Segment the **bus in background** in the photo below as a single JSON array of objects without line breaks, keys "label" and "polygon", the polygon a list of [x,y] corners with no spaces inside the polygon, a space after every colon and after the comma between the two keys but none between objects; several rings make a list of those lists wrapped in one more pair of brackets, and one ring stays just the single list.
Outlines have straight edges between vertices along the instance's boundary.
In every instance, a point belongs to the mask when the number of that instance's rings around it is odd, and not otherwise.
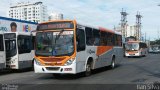
[{"label": "bus in background", "polygon": [[32,64],[34,62],[32,61],[34,56],[34,50],[33,46],[34,40],[32,37],[32,36],[30,32],[26,33],[28,32],[8,32],[4,33],[4,35],[5,49],[6,55],[5,53],[6,59],[6,68],[11,69],[20,69],[29,68],[33,66]]},{"label": "bus in background", "polygon": [[125,48],[125,56],[129,57],[132,56],[146,56],[148,54],[148,50],[147,45],[145,42],[139,41],[128,41],[127,43],[126,41]]},{"label": "bus in background", "polygon": [[0,32],[0,70],[6,68],[6,64],[5,55],[5,46],[4,43],[5,45],[4,40],[4,36],[3,32]]},{"label": "bus in background", "polygon": [[51,21],[39,24],[37,27],[36,38],[34,63],[34,67],[35,73],[51,73],[56,76],[60,74],[75,74],[83,72],[85,72],[85,76],[89,76],[90,75],[92,70],[102,67],[110,65],[113,69],[115,66],[115,64],[117,64],[122,60],[123,56],[122,37],[121,35],[114,32],[113,31],[102,28],[95,28],[83,25],[77,24],[75,20],[60,20],[58,21]]},{"label": "bus in background", "polygon": [[[17,42],[17,33],[18,34],[20,33],[24,33],[24,34],[26,33],[28,35],[27,33],[31,33],[33,29],[34,30],[35,30],[37,26],[37,23],[28,21],[15,19],[5,17],[1,17],[0,15],[0,33],[1,31],[0,36],[0,69],[6,68],[6,64],[8,68],[9,65],[9,63],[10,62],[5,60],[9,60],[10,56],[15,55],[13,54],[18,54],[13,50],[10,49],[16,49],[17,51],[18,49],[17,45],[16,47],[17,48],[12,48],[15,46],[11,46],[17,44],[14,42]],[[15,33],[16,35],[15,34],[16,37],[12,38],[14,35],[11,34],[11,35],[8,33]],[[15,61],[14,59],[12,62]],[[9,52],[11,50],[10,54]],[[5,63],[8,62],[7,64]],[[5,37],[4,35],[5,33]],[[8,45],[5,45],[6,44]],[[12,52],[14,53],[11,53]]]}]

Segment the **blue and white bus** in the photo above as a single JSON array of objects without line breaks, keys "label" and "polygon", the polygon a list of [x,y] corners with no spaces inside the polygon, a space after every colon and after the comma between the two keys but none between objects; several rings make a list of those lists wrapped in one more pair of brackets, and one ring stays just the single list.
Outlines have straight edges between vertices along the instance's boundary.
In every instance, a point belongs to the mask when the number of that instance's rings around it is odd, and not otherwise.
[{"label": "blue and white bus", "polygon": [[8,68],[11,69],[21,69],[31,67],[32,63],[32,61],[31,61],[34,55],[33,45],[34,41],[34,35],[31,35],[32,30],[35,30],[37,26],[37,23],[21,20],[9,18],[4,17],[0,17],[0,69]]}]

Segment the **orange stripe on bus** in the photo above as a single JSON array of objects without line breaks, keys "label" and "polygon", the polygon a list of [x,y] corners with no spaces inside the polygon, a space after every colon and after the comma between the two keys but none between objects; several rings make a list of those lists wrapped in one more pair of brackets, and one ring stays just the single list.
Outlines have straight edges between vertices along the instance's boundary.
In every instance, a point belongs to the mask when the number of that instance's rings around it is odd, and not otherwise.
[{"label": "orange stripe on bus", "polygon": [[109,32],[114,34],[115,32],[112,30],[107,29],[102,27],[99,27],[100,31]]},{"label": "orange stripe on bus", "polygon": [[101,55],[106,52],[112,49],[114,47],[112,46],[99,46],[97,47],[97,51],[96,55]]}]

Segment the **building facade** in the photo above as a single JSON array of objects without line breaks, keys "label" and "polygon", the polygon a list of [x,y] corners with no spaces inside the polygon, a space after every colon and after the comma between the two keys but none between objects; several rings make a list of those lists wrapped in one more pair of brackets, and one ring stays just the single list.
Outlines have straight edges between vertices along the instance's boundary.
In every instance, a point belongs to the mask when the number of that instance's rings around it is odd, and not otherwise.
[{"label": "building facade", "polygon": [[136,26],[134,25],[129,25],[127,26],[126,35],[128,37],[132,36],[136,37]]},{"label": "building facade", "polygon": [[63,18],[63,14],[59,13],[51,13],[49,16],[49,20],[62,20]]},{"label": "building facade", "polygon": [[[136,26],[134,25],[126,25],[125,28],[125,33],[124,31],[125,35],[123,36],[128,37],[132,36],[136,37]],[[120,25],[119,27],[115,27],[114,29],[117,33],[118,32],[122,33]]]},{"label": "building facade", "polygon": [[22,3],[18,3],[13,5],[13,3],[10,7],[9,12],[9,17],[12,18],[17,19],[31,21],[36,22],[40,23],[38,22],[43,22],[48,20],[47,7],[45,5],[44,6],[42,2],[37,2],[33,3],[27,2],[20,2]]}]

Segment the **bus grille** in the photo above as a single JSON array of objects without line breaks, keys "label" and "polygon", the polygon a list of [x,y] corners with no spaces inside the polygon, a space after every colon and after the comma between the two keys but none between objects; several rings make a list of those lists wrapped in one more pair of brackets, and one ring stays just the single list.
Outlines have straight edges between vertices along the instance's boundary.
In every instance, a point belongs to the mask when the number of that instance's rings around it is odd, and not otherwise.
[{"label": "bus grille", "polygon": [[56,62],[64,60],[66,58],[39,58],[46,62]]},{"label": "bus grille", "polygon": [[47,70],[58,71],[60,68],[61,67],[46,67]]}]

